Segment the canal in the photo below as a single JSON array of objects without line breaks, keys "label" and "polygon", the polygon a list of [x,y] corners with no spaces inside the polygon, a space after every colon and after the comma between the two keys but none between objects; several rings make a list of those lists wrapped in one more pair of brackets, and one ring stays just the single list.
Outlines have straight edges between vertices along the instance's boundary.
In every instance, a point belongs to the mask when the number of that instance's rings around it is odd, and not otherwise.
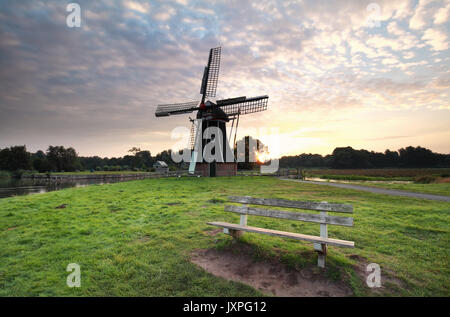
[{"label": "canal", "polygon": [[134,178],[125,178],[87,179],[68,179],[60,180],[32,179],[0,178],[0,198],[4,198],[13,196],[22,195],[41,193],[63,189],[65,188],[85,186],[95,184],[103,184],[134,180]]}]

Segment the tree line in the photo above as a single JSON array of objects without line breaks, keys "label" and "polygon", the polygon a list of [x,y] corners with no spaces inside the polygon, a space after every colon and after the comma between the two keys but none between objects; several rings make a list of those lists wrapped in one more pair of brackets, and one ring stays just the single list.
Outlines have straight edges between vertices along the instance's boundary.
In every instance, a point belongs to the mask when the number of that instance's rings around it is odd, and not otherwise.
[{"label": "tree line", "polygon": [[0,150],[0,170],[13,171],[17,171],[21,170],[42,172],[68,172],[81,170],[102,171],[120,171],[125,170],[146,171],[150,171],[154,163],[159,160],[164,161],[174,167],[178,165],[171,160],[171,150],[165,150],[155,156],[151,155],[150,151],[134,147],[127,152],[131,153],[122,157],[102,158],[98,156],[87,157],[78,155],[75,149],[71,147],[66,148],[63,146],[49,146],[45,152],[41,150],[34,153],[28,152],[25,145],[21,146],[13,146],[6,148]]},{"label": "tree line", "polygon": [[[188,163],[176,163],[172,161],[171,150],[165,150],[152,157],[150,151],[134,147],[129,150],[129,154],[122,157],[102,158],[98,156],[79,156],[74,148],[61,146],[49,146],[45,152],[41,150],[34,153],[28,152],[25,145],[21,146],[12,146],[0,150],[0,170],[15,171],[22,170],[44,172],[55,172],[84,170],[111,171],[133,170],[150,171],[156,161],[165,161],[169,166],[179,168],[184,164],[186,168]],[[357,150],[350,147],[338,147],[329,155],[323,156],[319,154],[302,154],[294,156],[284,156],[280,158],[280,167],[300,167],[304,168],[313,167],[334,168],[338,169],[403,167],[407,168],[422,167],[450,167],[450,154],[440,154],[419,146],[417,147],[408,146],[397,151],[386,150],[384,153],[364,150]],[[246,156],[246,162],[248,161],[249,137],[244,137],[241,142],[245,142]],[[240,163],[239,169],[254,168],[255,164]],[[258,147],[263,145],[257,140]],[[257,150],[252,147],[252,151]]]},{"label": "tree line", "polygon": [[417,147],[409,146],[395,151],[387,150],[383,152],[368,151],[363,149],[357,150],[350,147],[341,147],[335,148],[331,155],[323,156],[319,154],[302,154],[294,156],[283,156],[280,160],[280,167],[319,167],[341,169],[354,169],[358,168],[362,169],[373,168],[417,168],[450,167],[450,154],[443,154],[435,153],[428,149],[418,146]]}]

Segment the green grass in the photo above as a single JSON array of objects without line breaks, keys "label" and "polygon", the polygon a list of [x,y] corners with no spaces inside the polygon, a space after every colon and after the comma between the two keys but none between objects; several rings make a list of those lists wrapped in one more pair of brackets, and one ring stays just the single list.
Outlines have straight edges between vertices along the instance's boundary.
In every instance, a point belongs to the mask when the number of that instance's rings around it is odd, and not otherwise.
[{"label": "green grass", "polygon": [[404,184],[400,183],[391,183],[387,182],[377,183],[352,182],[351,183],[353,184],[390,189],[407,191],[421,193],[449,196],[450,196],[450,183],[436,183],[424,184],[408,183]]},{"label": "green grass", "polygon": [[443,177],[449,177],[450,173],[450,168],[397,168],[375,169],[321,169],[307,168],[305,170],[308,177],[316,177],[325,179],[348,180],[385,181],[393,180],[404,181],[413,181],[420,177],[427,176],[436,178]]},{"label": "green grass", "polygon": [[[238,222],[238,215],[224,212],[223,205],[228,195],[245,195],[354,204],[354,228],[329,226],[329,237],[355,241],[356,249],[329,247],[326,276],[346,281],[357,296],[372,295],[354,271],[354,255],[366,258],[369,263],[374,262],[380,264],[383,277],[390,276],[400,280],[402,286],[386,283],[383,295],[408,296],[449,296],[449,226],[450,204],[446,203],[375,194],[317,185],[289,182],[268,177],[236,177],[232,178],[178,178],[152,179],[68,189],[41,194],[0,199],[0,296],[258,296],[263,294],[248,286],[214,277],[188,261],[192,250],[202,248],[230,248],[231,237],[221,234],[214,236],[207,233],[214,228],[206,225],[206,221],[227,221]],[[246,233],[241,241],[253,247],[255,257],[276,259],[296,269],[316,265],[317,257],[311,244],[285,239]],[[317,235],[320,227],[315,224],[249,216],[249,225]],[[80,288],[66,287],[66,268],[69,263],[80,263],[82,283]],[[68,204],[64,209],[54,208],[62,204]]]},{"label": "green grass", "polygon": [[[99,175],[118,174],[132,174],[147,173],[149,172],[141,171],[96,171],[92,172],[88,171],[80,171],[76,172],[51,172],[51,175]],[[48,173],[33,173],[36,174],[41,175],[45,175]]]}]

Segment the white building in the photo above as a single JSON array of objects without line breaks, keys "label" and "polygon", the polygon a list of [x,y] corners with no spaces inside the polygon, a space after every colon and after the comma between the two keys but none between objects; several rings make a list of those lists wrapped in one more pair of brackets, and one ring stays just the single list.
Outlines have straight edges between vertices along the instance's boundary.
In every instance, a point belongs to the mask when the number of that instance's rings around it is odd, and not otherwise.
[{"label": "white building", "polygon": [[155,168],[155,171],[159,173],[166,173],[166,175],[169,171],[169,168],[167,164],[163,161],[157,161],[153,164],[153,168]]}]

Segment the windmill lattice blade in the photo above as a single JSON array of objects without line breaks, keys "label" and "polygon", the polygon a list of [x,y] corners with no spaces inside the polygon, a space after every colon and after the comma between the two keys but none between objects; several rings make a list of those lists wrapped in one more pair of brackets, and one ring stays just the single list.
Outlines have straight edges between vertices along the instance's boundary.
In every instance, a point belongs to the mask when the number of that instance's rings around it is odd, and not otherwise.
[{"label": "windmill lattice blade", "polygon": [[221,51],[221,47],[219,47],[210,49],[210,55],[207,68],[208,70],[208,74],[205,89],[205,97],[215,97],[218,83],[219,71],[220,67]]},{"label": "windmill lattice blade", "polygon": [[177,114],[190,113],[198,109],[198,107],[199,101],[193,101],[191,102],[180,103],[172,104],[168,104],[158,105],[156,110],[155,112],[155,116],[158,117],[173,115]]},{"label": "windmill lattice blade", "polygon": [[237,115],[238,113],[241,115],[252,113],[259,112],[267,110],[268,96],[266,95],[264,96],[254,97],[250,98],[242,97],[220,100],[217,101],[217,105],[228,115]]}]

